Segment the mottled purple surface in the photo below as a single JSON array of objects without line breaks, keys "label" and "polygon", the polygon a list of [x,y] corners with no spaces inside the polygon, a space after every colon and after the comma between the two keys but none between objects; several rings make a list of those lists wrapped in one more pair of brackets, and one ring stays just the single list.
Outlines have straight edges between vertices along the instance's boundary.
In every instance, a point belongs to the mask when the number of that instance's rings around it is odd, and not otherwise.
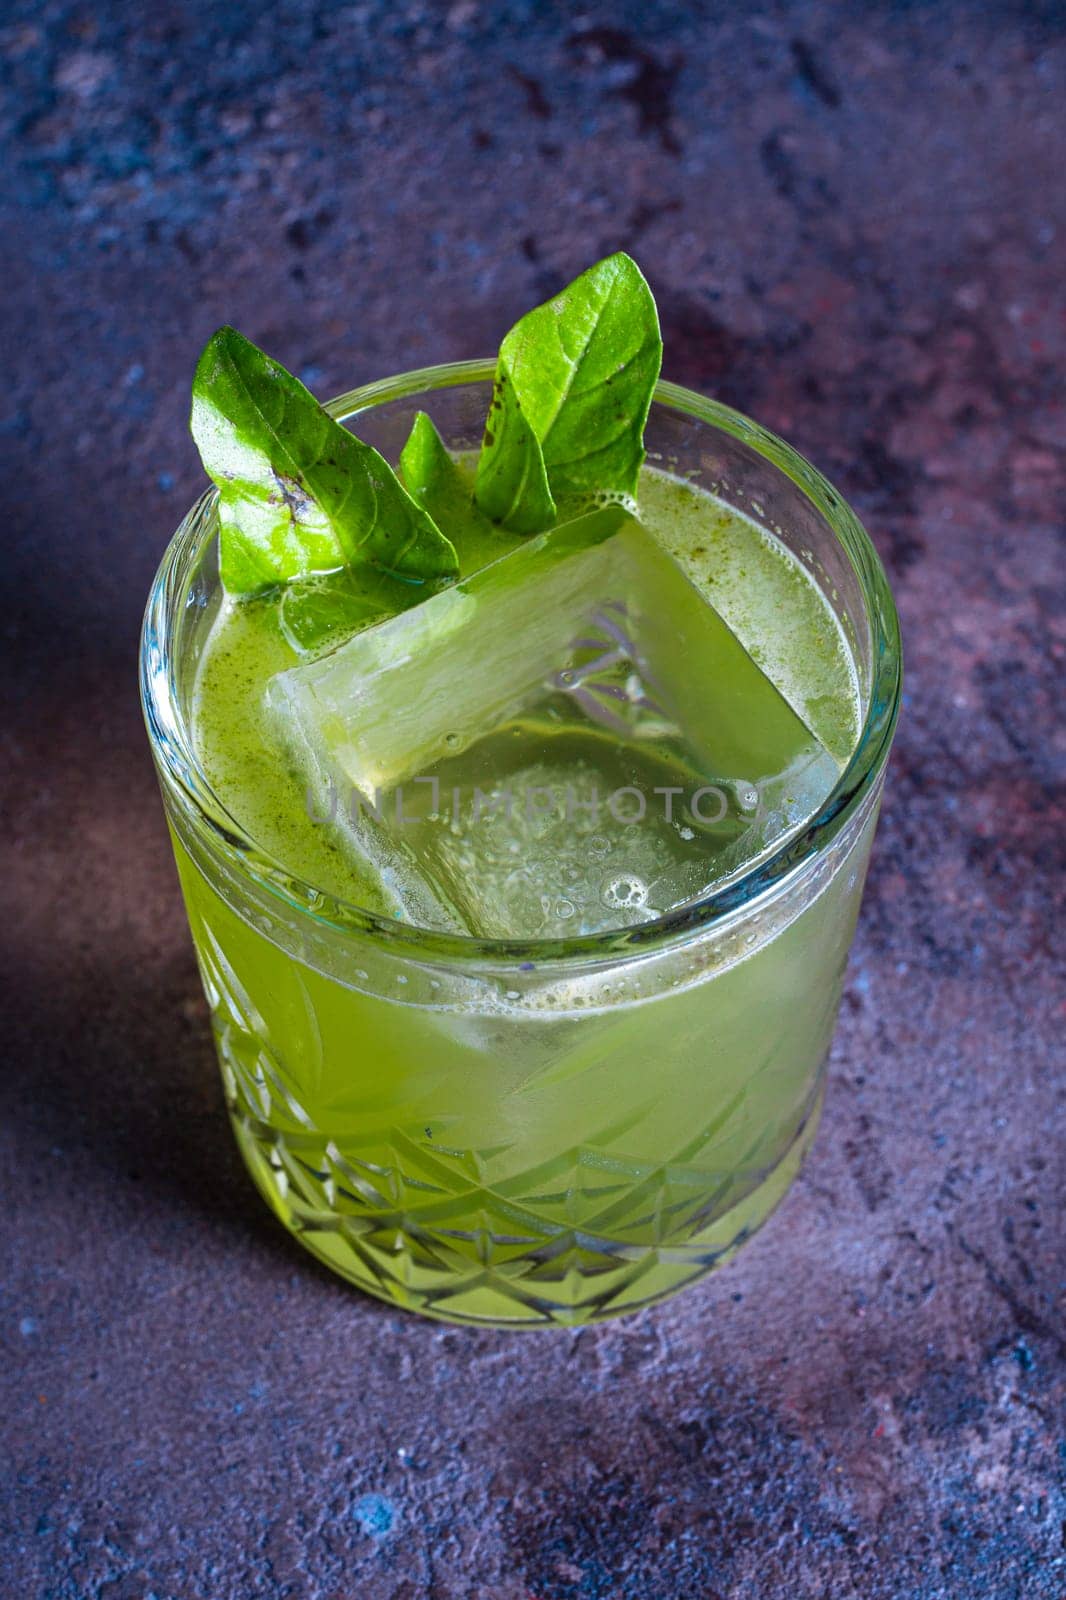
[{"label": "mottled purple surface", "polygon": [[[1064,829],[1054,790],[1063,618],[1061,519],[1064,50],[1061,9],[1050,4],[535,5],[112,3],[12,0],[0,25],[5,499],[3,928],[7,981],[0,1196],[3,1223],[1,1593],[23,1600],[797,1600],[1058,1600],[1066,1593],[1062,1014],[1054,897]],[[624,244],[642,260],[664,307],[667,373],[749,409],[824,467],[865,515],[898,592],[908,651],[908,697],[837,1041],[824,1127],[805,1174],[768,1230],[722,1275],[660,1310],[594,1332],[519,1337],[427,1326],[362,1299],[314,1266],[265,1213],[233,1151],[133,687],[138,612],[164,541],[201,479],[183,421],[192,361],[213,326],[232,319],[327,394],[391,370],[490,350],[512,317],[599,254]]]}]

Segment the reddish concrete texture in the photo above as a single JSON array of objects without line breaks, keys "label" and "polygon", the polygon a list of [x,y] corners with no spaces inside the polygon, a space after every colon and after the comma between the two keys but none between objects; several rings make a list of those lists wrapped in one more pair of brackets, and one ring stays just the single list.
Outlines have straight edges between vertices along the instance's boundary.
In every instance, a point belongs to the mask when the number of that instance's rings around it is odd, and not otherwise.
[{"label": "reddish concrete texture", "polygon": [[[0,22],[5,494],[3,936],[7,995],[0,1135],[2,1593],[24,1600],[682,1600],[1054,1600],[1066,1594],[1061,1020],[1061,746],[1054,734],[1061,692],[1063,356],[1062,10],[1049,4],[598,4],[183,4],[12,0]],[[134,692],[138,614],[164,540],[202,480],[183,422],[192,361],[213,326],[231,319],[327,394],[389,371],[491,350],[512,317],[598,255],[621,245],[639,256],[663,305],[667,374],[748,409],[823,466],[866,518],[898,594],[907,644],[908,694],[814,1155],[781,1213],[731,1268],[669,1306],[593,1332],[519,1337],[430,1326],[362,1299],[318,1269],[265,1213],[233,1151]]]}]

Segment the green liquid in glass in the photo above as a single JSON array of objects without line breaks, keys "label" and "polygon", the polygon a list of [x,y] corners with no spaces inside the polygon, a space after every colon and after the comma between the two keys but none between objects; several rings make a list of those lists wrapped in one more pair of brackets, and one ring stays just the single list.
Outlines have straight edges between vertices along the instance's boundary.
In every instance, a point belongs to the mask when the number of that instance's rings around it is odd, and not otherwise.
[{"label": "green liquid in glass", "polygon": [[[515,989],[408,958],[363,968],[349,949],[332,962],[299,958],[219,894],[176,840],[179,868],[212,1011],[237,1138],[259,1187],[282,1220],[323,1260],[371,1293],[443,1318],[516,1324],[582,1323],[658,1300],[722,1260],[765,1219],[787,1188],[812,1137],[873,820],[848,840],[849,858],[820,884],[729,940],[660,962],[634,955],[603,976],[515,974]],[[646,469],[639,498],[642,523],[720,614],[838,766],[856,742],[859,714],[853,661],[834,614],[800,563],[763,529],[687,484]],[[300,663],[273,601],[224,606],[199,663],[193,732],[208,779],[241,826],[290,871],[333,895],[386,915],[396,909],[387,889],[336,829],[311,820],[303,777],[283,753],[264,699],[268,680]],[[490,781],[509,763],[522,774],[593,770],[603,791],[617,778],[647,789],[682,781],[690,757],[664,741],[633,750],[547,703],[515,717],[454,755],[441,751],[434,771],[446,792]],[[428,858],[460,916],[477,886],[463,840],[424,815],[405,840],[416,857]],[[652,845],[695,894],[692,842],[660,829]],[[551,885],[540,937],[565,937],[571,922],[563,878]],[[618,926],[642,920],[620,861],[615,888]],[[566,852],[543,836],[559,819],[538,821],[537,845],[554,861]],[[578,824],[581,857],[598,835]],[[508,930],[495,924],[476,931],[497,938]]]}]

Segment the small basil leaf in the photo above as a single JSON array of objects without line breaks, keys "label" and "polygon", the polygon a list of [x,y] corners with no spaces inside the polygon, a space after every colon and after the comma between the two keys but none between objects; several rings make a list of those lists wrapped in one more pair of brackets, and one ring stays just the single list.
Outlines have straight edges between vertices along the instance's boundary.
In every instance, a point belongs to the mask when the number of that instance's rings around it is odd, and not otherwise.
[{"label": "small basil leaf", "polygon": [[552,526],[556,512],[539,441],[523,412],[521,401],[501,352],[476,477],[476,501],[483,514],[517,534],[534,534]]},{"label": "small basil leaf", "polygon": [[197,367],[193,388],[191,427],[206,470],[219,487],[220,571],[223,584],[232,593],[247,594],[312,573],[343,567],[369,566],[400,579],[422,582],[457,576],[456,552],[425,511],[411,499],[384,458],[329,416],[300,382],[232,328],[221,328],[208,343]]},{"label": "small basil leaf", "polygon": [[430,417],[418,411],[399,460],[405,486],[412,497],[431,517],[456,548],[462,574],[467,575],[499,557],[515,545],[473,502],[471,474],[464,470],[447,449]]},{"label": "small basil leaf", "polygon": [[293,647],[303,655],[319,655],[365,628],[401,613],[445,586],[439,581],[429,584],[406,583],[366,566],[358,569],[348,568],[288,583],[280,593],[279,618],[282,630]]}]

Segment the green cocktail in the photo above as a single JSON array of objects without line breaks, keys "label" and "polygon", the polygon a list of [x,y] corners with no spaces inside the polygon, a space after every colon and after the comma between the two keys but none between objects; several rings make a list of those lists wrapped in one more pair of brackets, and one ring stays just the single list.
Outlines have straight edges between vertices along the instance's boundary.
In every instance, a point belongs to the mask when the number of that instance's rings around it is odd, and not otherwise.
[{"label": "green cocktail", "polygon": [[238,1143],[258,1186],[281,1220],[324,1262],[374,1295],[447,1319],[512,1325],[579,1324],[655,1302],[729,1257],[782,1198],[811,1141],[899,696],[898,630],[882,570],[861,528],[824,481],[781,442],[713,402],[656,382],[661,347],[653,300],[634,262],[612,256],[510,330],[494,373],[473,363],[389,380],[322,409],[286,372],[229,329],[208,344],[194,384],[193,430],[220,493],[203,498],[174,537],[150,600],[141,659],[144,703]]}]

